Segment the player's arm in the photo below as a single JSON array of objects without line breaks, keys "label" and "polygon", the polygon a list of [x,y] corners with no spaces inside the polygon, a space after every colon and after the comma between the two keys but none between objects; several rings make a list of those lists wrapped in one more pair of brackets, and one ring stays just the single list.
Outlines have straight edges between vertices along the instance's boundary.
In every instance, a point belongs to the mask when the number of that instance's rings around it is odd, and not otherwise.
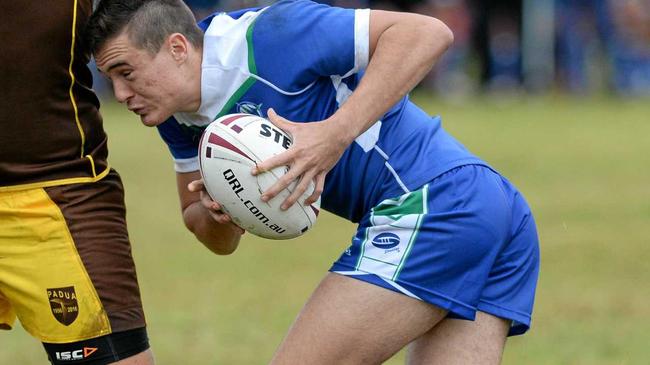
[{"label": "player's arm", "polygon": [[369,27],[369,62],[361,82],[346,102],[331,117],[320,123],[294,123],[278,116],[273,110],[268,113],[270,120],[279,127],[293,135],[294,144],[288,151],[259,164],[254,173],[268,170],[276,166],[289,165],[291,169],[275,185],[265,192],[264,199],[270,199],[296,179],[302,177],[296,189],[284,202],[284,208],[294,204],[307,188],[310,181],[315,180],[316,188],[314,192],[304,203],[311,204],[316,200],[322,191],[326,174],[336,163],[346,148],[361,134],[376,122],[398,101],[420,82],[450,45],[453,40],[453,34],[445,24],[434,18],[417,14],[382,11],[374,11],[370,12]]},{"label": "player's arm", "polygon": [[369,46],[370,60],[365,73],[358,86],[347,101],[328,121],[331,127],[335,129],[349,144],[384,115],[389,109],[409,92],[429,73],[433,66],[453,42],[453,35],[450,29],[438,19],[418,14],[373,10],[370,14],[370,35]]},{"label": "player's arm", "polygon": [[211,200],[209,196],[205,191],[202,184],[200,173],[197,171],[185,173],[177,173],[177,187],[180,199],[183,218],[186,227],[209,249],[213,252],[220,255],[228,255],[235,251],[238,246],[240,238],[244,232],[242,229],[231,222],[229,216],[219,211],[220,207],[217,203]]}]

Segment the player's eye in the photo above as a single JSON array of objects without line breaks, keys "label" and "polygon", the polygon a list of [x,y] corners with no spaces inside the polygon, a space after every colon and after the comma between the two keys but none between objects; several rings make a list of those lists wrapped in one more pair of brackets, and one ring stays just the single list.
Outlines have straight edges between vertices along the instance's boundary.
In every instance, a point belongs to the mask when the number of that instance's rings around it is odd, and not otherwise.
[{"label": "player's eye", "polygon": [[124,71],[126,72],[122,72],[122,77],[126,79],[127,80],[133,80],[132,71]]}]

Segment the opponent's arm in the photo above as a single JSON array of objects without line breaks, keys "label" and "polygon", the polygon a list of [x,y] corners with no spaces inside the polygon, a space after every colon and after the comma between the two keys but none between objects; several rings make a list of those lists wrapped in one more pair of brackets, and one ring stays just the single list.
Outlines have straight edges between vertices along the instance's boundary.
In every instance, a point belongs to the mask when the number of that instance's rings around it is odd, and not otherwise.
[{"label": "opponent's arm", "polygon": [[232,223],[229,216],[220,212],[220,208],[219,204],[211,200],[209,196],[204,189],[200,174],[198,171],[186,173],[177,173],[177,187],[180,199],[183,218],[186,227],[209,249],[213,252],[220,255],[228,255],[235,251],[238,246],[240,238],[244,231],[239,227]]},{"label": "opponent's arm", "polygon": [[289,165],[291,169],[278,182],[264,193],[263,200],[270,200],[293,181],[300,178],[298,186],[283,204],[283,208],[288,208],[303,194],[313,179],[316,183],[316,190],[304,203],[310,204],[317,200],[323,189],[325,176],[336,163],[346,148],[361,134],[379,119],[398,101],[420,82],[453,41],[453,34],[445,24],[434,18],[417,14],[381,11],[370,11],[369,48],[370,59],[365,73],[358,86],[347,101],[330,117],[322,122],[308,123],[294,123],[279,116],[271,109],[268,114],[269,119],[280,128],[290,133],[293,137],[294,143],[288,151],[267,160],[257,166],[253,174],[269,170],[276,166]]}]

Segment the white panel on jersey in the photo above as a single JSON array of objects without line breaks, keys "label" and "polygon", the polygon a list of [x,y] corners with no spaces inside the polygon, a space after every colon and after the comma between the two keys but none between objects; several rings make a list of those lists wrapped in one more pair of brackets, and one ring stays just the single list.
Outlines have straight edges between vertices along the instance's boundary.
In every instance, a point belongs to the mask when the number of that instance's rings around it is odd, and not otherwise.
[{"label": "white panel on jersey", "polygon": [[342,82],[343,77],[338,75],[330,76],[335,90],[336,90],[336,101],[340,108],[347,100],[351,96],[352,92],[346,84]]},{"label": "white panel on jersey", "polygon": [[224,13],[219,14],[214,17],[204,35],[201,83],[201,105],[197,113],[177,113],[173,115],[180,124],[204,126],[212,122],[230,99],[251,75],[248,68],[248,46],[246,35],[248,28],[265,9],[255,12],[247,12],[236,20]]},{"label": "white panel on jersey", "polygon": [[[362,134],[355,139],[355,142],[366,152],[372,150],[379,138],[379,134],[381,129],[381,121],[378,121]],[[336,100],[340,108],[345,103],[352,93],[348,86],[343,81],[341,76],[331,76],[332,83],[336,91]]]},{"label": "white panel on jersey", "polygon": [[363,148],[364,152],[368,152],[374,148],[379,138],[380,132],[382,125],[382,120],[378,121],[362,134],[355,139],[355,142]]}]

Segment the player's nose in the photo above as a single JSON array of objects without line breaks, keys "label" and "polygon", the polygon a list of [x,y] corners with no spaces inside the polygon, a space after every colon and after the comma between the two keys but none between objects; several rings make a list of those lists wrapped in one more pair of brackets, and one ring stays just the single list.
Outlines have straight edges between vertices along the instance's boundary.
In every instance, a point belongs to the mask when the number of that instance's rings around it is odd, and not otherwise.
[{"label": "player's nose", "polygon": [[123,103],[125,102],[134,95],[133,90],[129,87],[123,82],[119,81],[114,81],[113,85],[114,93],[115,96],[118,102]]}]

